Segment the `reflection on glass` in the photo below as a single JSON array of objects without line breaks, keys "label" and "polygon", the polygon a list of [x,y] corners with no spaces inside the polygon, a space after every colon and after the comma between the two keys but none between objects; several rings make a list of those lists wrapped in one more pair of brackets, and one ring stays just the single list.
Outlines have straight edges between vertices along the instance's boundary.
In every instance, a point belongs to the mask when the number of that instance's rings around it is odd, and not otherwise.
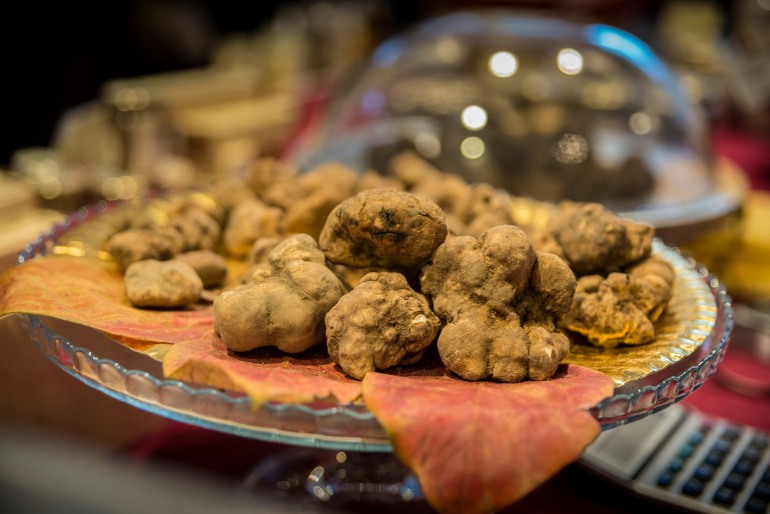
[{"label": "reflection on glass", "polygon": [[680,81],[642,40],[608,25],[575,23],[568,20],[502,11],[460,12],[431,19],[382,44],[374,54],[370,67],[343,93],[325,121],[318,146],[297,154],[302,170],[324,160],[342,160],[357,169],[386,170],[390,156],[405,149],[414,150],[438,168],[458,174],[470,182],[487,182],[514,193],[549,201],[564,199],[601,202],[610,208],[653,222],[681,203],[699,202],[715,183],[702,114],[696,111]]},{"label": "reflection on glass", "polygon": [[486,110],[477,105],[471,105],[462,110],[461,119],[463,126],[469,130],[480,130],[486,126],[488,118]]},{"label": "reflection on glass", "polygon": [[437,46],[437,54],[442,61],[448,64],[454,63],[460,60],[463,56],[463,48],[456,38],[449,37],[441,40]]},{"label": "reflection on glass", "polygon": [[645,135],[650,133],[653,129],[654,122],[652,117],[647,112],[639,111],[632,114],[629,119],[629,127],[634,134],[641,135]]},{"label": "reflection on glass", "polygon": [[567,164],[576,164],[584,162],[588,158],[589,150],[589,144],[585,138],[576,134],[563,134],[552,148],[552,154],[559,162]]},{"label": "reflection on glass", "polygon": [[504,78],[513,76],[516,72],[518,68],[518,61],[515,55],[507,51],[500,51],[495,53],[489,58],[488,65],[491,74],[498,77]]},{"label": "reflection on glass", "polygon": [[468,159],[477,159],[483,155],[485,151],[485,144],[483,140],[475,136],[471,136],[464,139],[461,144],[460,147],[462,155]]},{"label": "reflection on glass", "polygon": [[610,110],[616,110],[621,108],[628,103],[631,94],[626,84],[622,81],[617,80],[615,81],[594,81],[585,85],[581,91],[581,100],[588,106],[595,109]]},{"label": "reflection on glass", "polygon": [[583,67],[583,58],[580,52],[570,48],[566,48],[559,51],[557,58],[557,65],[560,71],[568,75],[575,75],[581,72]]}]

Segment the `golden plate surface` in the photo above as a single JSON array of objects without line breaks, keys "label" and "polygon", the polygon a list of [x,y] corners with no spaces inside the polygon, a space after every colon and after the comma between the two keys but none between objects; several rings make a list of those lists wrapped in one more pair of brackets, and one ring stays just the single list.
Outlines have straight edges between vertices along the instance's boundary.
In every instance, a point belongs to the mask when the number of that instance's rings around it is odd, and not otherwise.
[{"label": "golden plate surface", "polygon": [[698,349],[713,330],[717,322],[717,304],[711,289],[692,260],[685,257],[676,249],[667,246],[657,239],[653,246],[653,253],[660,256],[673,267],[676,274],[671,297],[664,312],[655,324],[655,339],[650,343],[635,346],[623,345],[613,348],[598,348],[574,338],[570,353],[565,362],[581,365],[603,372],[614,379],[617,386],[622,386],[631,381],[643,378],[683,359]]}]

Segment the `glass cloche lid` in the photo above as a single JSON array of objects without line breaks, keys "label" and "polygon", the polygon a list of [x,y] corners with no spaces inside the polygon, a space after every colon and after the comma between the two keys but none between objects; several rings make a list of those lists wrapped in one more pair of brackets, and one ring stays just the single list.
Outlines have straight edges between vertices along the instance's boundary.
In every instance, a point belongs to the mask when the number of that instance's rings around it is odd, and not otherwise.
[{"label": "glass cloche lid", "polygon": [[379,44],[361,74],[329,110],[318,145],[305,153],[299,163],[307,167],[333,158],[359,169],[383,169],[389,157],[408,147],[443,170],[459,174],[471,182],[488,182],[515,194],[546,201],[566,199],[601,202],[616,211],[659,225],[686,218],[710,216],[712,210],[725,208],[709,149],[705,120],[669,67],[643,41],[620,29],[606,25],[575,22],[536,13],[505,10],[460,11],[430,19]]}]

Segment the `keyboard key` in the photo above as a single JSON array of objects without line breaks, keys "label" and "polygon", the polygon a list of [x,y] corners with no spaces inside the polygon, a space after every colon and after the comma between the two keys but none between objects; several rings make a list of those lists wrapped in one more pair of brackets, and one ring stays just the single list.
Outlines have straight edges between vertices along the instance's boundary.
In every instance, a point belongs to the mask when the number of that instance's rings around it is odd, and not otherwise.
[{"label": "keyboard key", "polygon": [[724,487],[720,487],[716,492],[712,500],[714,503],[725,506],[731,506],[735,501],[737,496],[737,492],[735,490]]},{"label": "keyboard key", "polygon": [[703,433],[698,431],[691,434],[688,440],[688,444],[693,445],[691,446],[696,446],[700,445],[703,441],[705,437]]},{"label": "keyboard key", "polygon": [[669,465],[669,469],[670,471],[675,473],[681,470],[684,466],[685,462],[683,459],[679,458],[674,458]]},{"label": "keyboard key", "polygon": [[724,430],[720,437],[724,440],[728,441],[733,442],[740,438],[741,432],[741,428],[737,426],[733,425],[728,425]]},{"label": "keyboard key", "polygon": [[741,489],[745,486],[746,476],[738,473],[730,473],[725,479],[722,485],[725,487],[736,490],[736,491]]},{"label": "keyboard key", "polygon": [[715,441],[712,450],[714,452],[718,452],[725,456],[728,452],[729,453],[732,447],[732,442],[727,440],[721,439],[717,439],[719,440]]},{"label": "keyboard key", "polygon": [[705,463],[698,466],[693,473],[694,477],[704,482],[707,482],[713,478],[715,469],[711,466]]},{"label": "keyboard key", "polygon": [[770,505],[768,501],[753,497],[750,497],[747,501],[744,506],[744,512],[752,514],[766,514]]},{"label": "keyboard key", "polygon": [[675,474],[667,471],[660,474],[657,481],[658,486],[665,488],[671,486],[675,478]]},{"label": "keyboard key", "polygon": [[757,463],[761,459],[762,451],[752,446],[748,446],[741,455],[741,458],[752,462],[753,463]]},{"label": "keyboard key", "polygon": [[689,496],[695,497],[699,497],[703,493],[704,487],[704,483],[696,478],[690,478],[682,487],[682,493]]},{"label": "keyboard key", "polygon": [[752,494],[752,496],[768,500],[770,500],[770,481],[765,480],[761,480],[756,486]]},{"label": "keyboard key", "polygon": [[723,464],[724,460],[724,453],[712,450],[708,453],[704,459],[704,462],[710,465],[715,468],[719,467]]},{"label": "keyboard key", "polygon": [[686,459],[690,457],[694,452],[694,448],[693,447],[689,445],[685,445],[679,449],[678,456],[684,459]]},{"label": "keyboard key", "polygon": [[745,458],[740,458],[735,464],[732,471],[746,476],[750,475],[754,468],[755,463]]}]

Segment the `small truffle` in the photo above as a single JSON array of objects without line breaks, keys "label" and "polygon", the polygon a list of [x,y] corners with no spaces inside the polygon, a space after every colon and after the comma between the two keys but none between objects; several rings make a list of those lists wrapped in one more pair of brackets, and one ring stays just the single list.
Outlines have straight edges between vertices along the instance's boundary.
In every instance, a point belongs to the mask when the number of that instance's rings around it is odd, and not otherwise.
[{"label": "small truffle", "polygon": [[278,236],[284,233],[284,213],[280,208],[270,207],[258,199],[250,199],[237,204],[232,210],[224,231],[224,245],[226,250],[231,257],[245,260],[253,244],[261,238]]},{"label": "small truffle", "polygon": [[194,205],[189,205],[171,216],[165,230],[177,238],[179,242],[175,253],[187,252],[197,250],[213,250],[219,245],[221,234],[221,228],[217,220],[204,210]]},{"label": "small truffle", "polygon": [[135,262],[147,259],[162,260],[167,260],[174,256],[175,250],[174,240],[164,233],[153,230],[143,229],[130,229],[113,234],[106,242],[106,250],[123,270]]},{"label": "small truffle", "polygon": [[337,205],[327,218],[319,239],[319,245],[331,262],[357,267],[378,267],[392,269],[401,269],[417,267],[428,261],[435,250],[447,237],[447,229],[443,212],[433,201],[401,191],[386,188],[365,190]]},{"label": "small truffle", "polygon": [[222,256],[211,250],[197,250],[188,252],[181,253],[174,256],[174,260],[180,260],[190,265],[194,269],[201,279],[205,288],[220,286],[227,276],[227,264],[225,260]]},{"label": "small truffle", "polygon": [[440,320],[430,309],[427,299],[410,288],[405,277],[397,272],[373,272],[364,276],[353,290],[344,296],[326,315],[326,333],[329,355],[348,375],[361,380],[367,372],[387,369],[400,363],[413,363],[420,359],[424,351],[434,340],[439,330]]},{"label": "small truffle", "polygon": [[198,302],[203,288],[203,283],[194,269],[187,263],[175,260],[160,261],[151,259],[138,261],[128,266],[124,275],[126,296],[135,307],[175,308]]}]

